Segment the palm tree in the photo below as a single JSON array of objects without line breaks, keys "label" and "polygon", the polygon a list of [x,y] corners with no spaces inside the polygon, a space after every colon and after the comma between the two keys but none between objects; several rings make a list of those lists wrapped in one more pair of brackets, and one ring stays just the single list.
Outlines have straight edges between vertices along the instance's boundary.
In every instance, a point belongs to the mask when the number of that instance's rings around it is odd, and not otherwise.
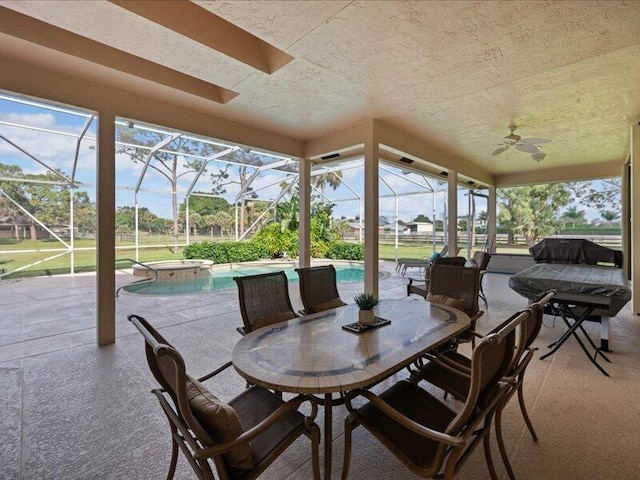
[{"label": "palm tree", "polygon": [[574,230],[577,225],[581,225],[586,223],[585,211],[581,210],[578,210],[576,206],[570,206],[562,215],[561,219],[566,219],[571,225]]},{"label": "palm tree", "polygon": [[614,220],[620,218],[620,213],[610,210],[606,210],[601,213],[601,216],[609,227],[612,226]]}]

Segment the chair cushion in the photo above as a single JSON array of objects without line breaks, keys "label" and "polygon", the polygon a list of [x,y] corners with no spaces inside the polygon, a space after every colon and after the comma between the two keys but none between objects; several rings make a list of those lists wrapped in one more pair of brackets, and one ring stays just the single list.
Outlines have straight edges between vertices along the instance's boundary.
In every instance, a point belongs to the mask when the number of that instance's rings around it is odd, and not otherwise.
[{"label": "chair cushion", "polygon": [[430,302],[452,307],[453,308],[464,311],[466,304],[464,300],[443,295],[428,293],[426,299]]},{"label": "chair cushion", "polygon": [[[210,392],[200,382],[188,376],[187,381],[187,398],[194,416],[209,435],[217,443],[223,443],[231,441],[241,435],[244,431],[235,410],[227,404],[221,401]],[[247,442],[237,446],[222,456],[227,467],[243,470],[249,470],[255,466],[254,455],[251,445]]]}]

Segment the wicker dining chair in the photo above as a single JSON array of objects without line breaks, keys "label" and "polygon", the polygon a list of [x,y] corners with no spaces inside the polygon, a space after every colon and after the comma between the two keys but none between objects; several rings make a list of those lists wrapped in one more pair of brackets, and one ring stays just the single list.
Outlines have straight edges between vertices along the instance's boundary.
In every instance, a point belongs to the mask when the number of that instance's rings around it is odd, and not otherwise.
[{"label": "wicker dining chair", "polygon": [[171,480],[174,476],[178,457],[178,448],[182,451],[198,478],[202,480],[216,480],[210,465],[212,460],[220,480],[249,480],[257,478],[279,455],[303,434],[311,440],[312,475],[315,480],[320,480],[319,461],[319,449],[320,431],[314,420],[318,407],[311,401],[311,416],[305,416],[297,409],[310,398],[300,395],[285,402],[266,389],[258,386],[249,387],[228,403],[221,402],[200,382],[210,379],[231,366],[231,361],[197,380],[187,375],[183,358],[175,348],[142,317],[130,314],[128,318],[144,337],[146,355],[149,368],[161,387],[153,390],[169,422],[172,440],[172,452],[167,480]]},{"label": "wicker dining chair", "polygon": [[333,265],[317,266],[318,267],[297,268],[296,271],[299,275],[301,300],[304,306],[304,314],[310,314],[324,311],[346,305],[340,298],[337,288],[336,271]]},{"label": "wicker dining chair", "polygon": [[[511,364],[515,342],[515,330],[528,316],[528,311],[512,319],[498,331],[483,338],[473,351],[469,380],[470,386],[466,402],[457,413],[435,397],[412,382],[405,380],[400,381],[380,395],[361,389],[348,393],[345,404],[350,412],[345,421],[345,450],[342,479],[347,480],[351,457],[352,430],[361,424],[414,473],[422,477],[453,479],[458,467],[482,440],[484,446],[485,458],[492,480],[497,478],[491,455],[489,432],[495,410],[508,387],[500,382]],[[354,410],[351,401],[358,394],[370,401],[363,406]]]},{"label": "wicker dining chair", "polygon": [[446,304],[464,311],[471,319],[470,328],[457,338],[457,343],[475,343],[476,336],[474,334],[476,322],[484,313],[479,307],[479,288],[480,282],[479,269],[473,267],[455,266],[439,264],[435,264],[430,269],[427,298],[428,302]]},{"label": "wicker dining chair", "polygon": [[288,279],[283,271],[247,276],[233,277],[238,286],[240,309],[244,326],[236,328],[238,332],[244,335],[258,328],[295,318],[298,316],[293,309],[288,290]]},{"label": "wicker dining chair", "polygon": [[[501,425],[501,418],[504,407],[517,391],[520,409],[526,424],[534,441],[538,439],[525,406],[523,391],[523,386],[525,371],[536,349],[531,347],[539,332],[542,325],[544,306],[552,299],[556,292],[551,290],[538,296],[529,306],[529,316],[519,329],[517,347],[514,351],[513,360],[503,380],[509,384],[509,389],[496,412],[495,424],[497,441],[502,459],[511,480],[515,480],[515,476],[507,455],[503,439]],[[440,388],[461,402],[466,401],[470,386],[469,378],[464,376],[451,374],[452,370],[469,374],[471,366],[471,359],[454,350],[451,350],[428,356],[430,361],[423,365],[411,376],[414,383],[424,380]],[[518,312],[504,323],[492,330],[490,334],[500,330],[508,322],[523,312]]]},{"label": "wicker dining chair", "polygon": [[[409,282],[407,285],[407,296],[409,296],[413,293],[423,296],[425,298],[427,297],[430,275],[430,268],[426,268],[424,279],[409,278]],[[465,266],[466,261],[465,257],[440,257],[435,259],[431,264],[435,265]]]}]

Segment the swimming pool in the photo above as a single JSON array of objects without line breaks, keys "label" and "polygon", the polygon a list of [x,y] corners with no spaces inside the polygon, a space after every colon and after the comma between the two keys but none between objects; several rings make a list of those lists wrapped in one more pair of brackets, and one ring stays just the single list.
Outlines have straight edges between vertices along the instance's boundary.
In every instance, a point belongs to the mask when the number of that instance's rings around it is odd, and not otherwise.
[{"label": "swimming pool", "polygon": [[[145,284],[132,284],[126,286],[122,289],[130,293],[150,295],[172,295],[191,294],[237,287],[232,277],[252,275],[277,271],[284,271],[290,281],[297,282],[298,276],[293,265],[266,264],[268,265],[234,265],[227,269],[215,269],[211,271],[211,276],[207,278],[198,278],[176,281],[157,281]],[[349,283],[364,282],[364,266],[360,264],[335,264],[338,283]]]}]

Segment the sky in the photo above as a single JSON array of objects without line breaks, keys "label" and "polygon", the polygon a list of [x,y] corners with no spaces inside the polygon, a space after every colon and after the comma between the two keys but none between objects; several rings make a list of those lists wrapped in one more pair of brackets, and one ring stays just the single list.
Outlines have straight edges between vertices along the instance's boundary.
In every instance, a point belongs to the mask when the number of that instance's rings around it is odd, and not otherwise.
[{"label": "sky", "polygon": [[[72,170],[78,136],[88,121],[89,113],[63,108],[48,109],[11,101],[12,97],[0,93],[0,136],[0,163],[18,165],[27,173],[45,173],[46,167],[62,169],[69,177]],[[379,190],[379,214],[394,221],[397,201],[398,219],[408,222],[419,214],[443,219],[447,187],[445,183],[393,167],[383,165],[380,175]],[[364,188],[362,160],[343,164],[340,172],[343,183],[335,190],[325,188],[324,199],[335,204],[333,218],[354,218],[363,213],[361,207]],[[170,182],[150,167],[144,176],[138,197],[139,205],[164,218],[172,218]],[[84,139],[80,145],[75,179],[83,184],[80,190],[86,191],[94,202],[96,161],[95,141],[97,122],[94,118],[89,126]],[[135,202],[134,190],[143,171],[143,164],[133,162],[127,154],[121,153],[116,156],[116,206],[133,206]],[[267,170],[260,173],[252,185],[264,200],[275,199],[280,192],[280,183],[286,178],[285,174]],[[468,214],[468,189],[458,188],[458,217]],[[224,197],[232,204],[240,188],[239,184],[228,184]],[[178,191],[187,191],[195,175],[191,173],[180,177]],[[211,181],[203,174],[193,191],[211,191]],[[476,197],[476,212],[487,211],[486,199]],[[598,213],[579,204],[579,210],[585,210],[588,220],[600,217]],[[225,167],[224,163],[213,161],[208,164],[209,173]],[[6,141],[7,139],[40,161],[39,163]],[[19,128],[11,124],[27,125],[32,128]],[[233,177],[237,167],[231,166],[230,171]],[[179,194],[179,203],[185,199]],[[271,162],[280,158],[269,158]],[[430,193],[432,187],[437,193]]]}]

